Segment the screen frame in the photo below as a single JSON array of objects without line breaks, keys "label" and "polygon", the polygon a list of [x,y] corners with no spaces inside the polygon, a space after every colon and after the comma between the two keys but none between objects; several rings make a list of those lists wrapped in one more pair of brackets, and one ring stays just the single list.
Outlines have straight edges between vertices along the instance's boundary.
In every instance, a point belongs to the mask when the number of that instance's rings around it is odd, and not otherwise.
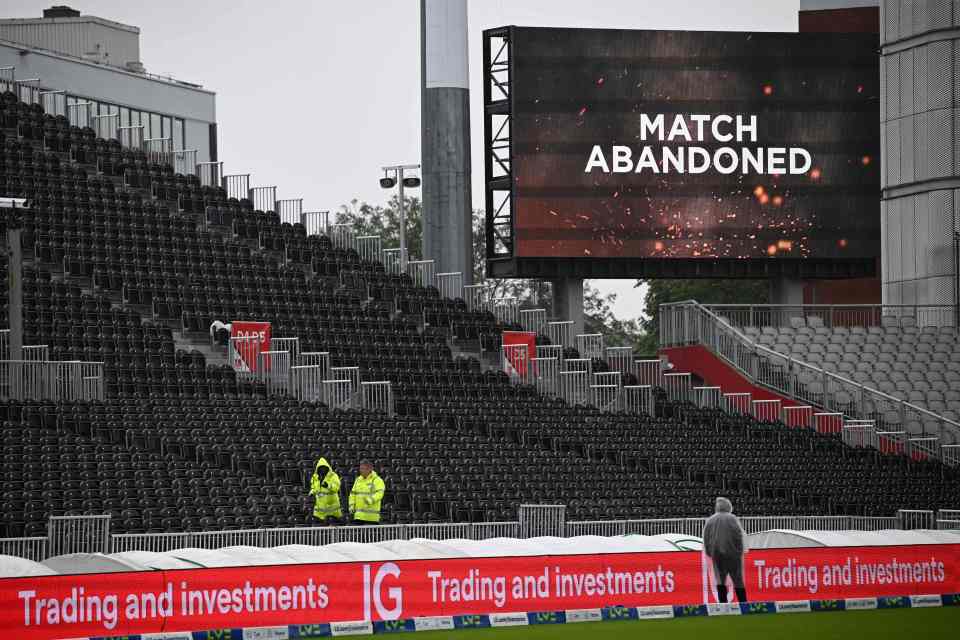
[{"label": "screen frame", "polygon": [[[511,127],[515,110],[515,93],[510,85],[516,76],[512,46],[520,30],[609,31],[605,29],[568,29],[511,26],[484,30],[482,39],[483,73],[485,195],[485,257],[487,277],[547,279],[575,278],[630,279],[758,279],[781,278],[816,279],[849,279],[870,278],[878,276],[880,256],[841,258],[745,258],[562,257],[518,256],[515,252],[515,213],[517,209],[517,194],[513,186],[513,138],[502,134],[504,120]],[[878,187],[876,216],[880,217],[880,191]],[[797,37],[796,32],[784,36]],[[878,121],[877,138],[880,134]],[[879,51],[877,57],[879,74]]]}]

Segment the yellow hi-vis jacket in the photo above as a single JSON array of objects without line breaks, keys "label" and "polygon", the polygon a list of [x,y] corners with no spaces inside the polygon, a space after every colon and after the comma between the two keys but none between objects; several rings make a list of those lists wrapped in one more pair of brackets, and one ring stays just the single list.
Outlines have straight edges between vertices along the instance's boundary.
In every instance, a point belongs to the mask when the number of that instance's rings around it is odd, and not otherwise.
[{"label": "yellow hi-vis jacket", "polygon": [[[317,462],[311,480],[311,487],[309,495],[315,496],[315,502],[313,516],[322,521],[330,517],[341,518],[342,514],[339,492],[341,482],[339,476],[334,472],[325,458],[320,458]],[[322,466],[330,468],[324,478],[319,478],[317,470]]]},{"label": "yellow hi-vis jacket", "polygon": [[368,522],[380,522],[380,516],[381,502],[385,492],[385,482],[372,470],[366,479],[360,474],[356,478],[349,496],[349,509],[355,519]]}]

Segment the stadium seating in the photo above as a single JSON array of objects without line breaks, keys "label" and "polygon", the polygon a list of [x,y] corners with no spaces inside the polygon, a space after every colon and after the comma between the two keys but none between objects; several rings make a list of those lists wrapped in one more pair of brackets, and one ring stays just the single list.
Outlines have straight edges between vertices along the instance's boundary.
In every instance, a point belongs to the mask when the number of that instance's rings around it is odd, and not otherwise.
[{"label": "stadium seating", "polygon": [[[125,532],[302,525],[310,509],[304,491],[313,459],[326,455],[350,485],[358,458],[372,457],[388,482],[385,522],[513,520],[519,502],[564,503],[570,519],[678,517],[705,512],[719,492],[731,496],[742,513],[846,514],[889,515],[898,508],[947,507],[960,488],[960,477],[939,465],[850,449],[831,437],[658,399],[656,416],[611,414],[550,399],[471,358],[455,357],[452,340],[469,340],[495,350],[503,330],[517,328],[401,276],[296,224],[287,224],[216,187],[205,187],[141,152],[124,149],[6,95],[0,96],[0,195],[29,198],[32,207],[22,212],[24,266],[24,344],[48,344],[52,359],[105,362],[106,400],[54,403],[11,401],[3,405],[3,514],[7,536],[41,533],[47,514],[111,512],[114,530]],[[328,351],[334,366],[360,366],[366,380],[391,380],[397,415],[338,409],[270,394],[263,385],[237,376],[216,351],[200,351],[212,321],[239,318],[270,321],[275,337],[299,336],[302,351]]]},{"label": "stadium seating", "polygon": [[[825,327],[821,317],[792,317],[788,326],[743,327],[743,331],[758,343],[785,355],[821,368],[956,421],[960,421],[960,341],[954,327],[917,327],[914,317],[882,317],[880,326]],[[895,424],[898,420],[896,415],[885,416],[885,423]],[[806,384],[815,385],[819,382],[811,377]]]}]

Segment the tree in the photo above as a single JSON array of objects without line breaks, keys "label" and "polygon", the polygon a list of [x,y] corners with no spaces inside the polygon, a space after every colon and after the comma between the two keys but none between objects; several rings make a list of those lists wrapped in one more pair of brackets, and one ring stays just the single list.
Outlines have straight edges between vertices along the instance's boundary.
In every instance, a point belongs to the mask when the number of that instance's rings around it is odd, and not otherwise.
[{"label": "tree", "polygon": [[766,304],[769,294],[769,290],[767,281],[745,280],[699,280],[652,280],[647,282],[649,286],[644,308],[644,317],[640,323],[644,333],[641,352],[654,353],[659,345],[659,308],[661,304],[693,300],[703,304]]},{"label": "tree", "polygon": [[[517,279],[487,278],[485,272],[486,254],[484,212],[476,209],[473,213],[472,227],[473,271],[474,282],[481,285],[488,296],[493,299],[514,297],[519,301],[522,308],[545,308],[551,311],[552,297],[549,285],[541,281]],[[643,331],[638,320],[620,320],[614,316],[612,308],[616,300],[616,294],[602,294],[588,281],[584,281],[584,294],[585,332],[590,333],[602,333],[608,346],[638,346],[642,344]],[[385,206],[371,204],[354,199],[349,204],[341,206],[336,215],[336,223],[351,225],[356,235],[377,235],[381,237],[384,249],[399,246],[398,196],[394,195]],[[406,239],[409,258],[414,261],[422,258],[422,206],[418,198],[408,196],[405,200],[406,212]]]},{"label": "tree", "polygon": [[491,299],[507,298],[515,298],[519,300],[521,307],[526,308],[550,307],[549,287],[544,284],[533,281],[520,279],[486,278],[486,238],[485,215],[482,210],[474,210],[472,221],[472,246],[474,283],[482,285],[484,290]]},{"label": "tree", "polygon": [[[381,237],[383,249],[399,247],[399,199],[397,194],[390,198],[386,206],[374,205],[354,199],[348,205],[342,205],[336,214],[336,223],[352,225],[355,235],[377,235]],[[404,197],[406,223],[405,238],[409,260],[420,260],[422,255],[422,205],[417,197]]]},{"label": "tree", "polygon": [[642,345],[643,331],[637,319],[629,319],[623,320],[615,317],[612,308],[618,296],[614,293],[603,294],[587,279],[584,283],[584,329],[586,333],[601,333],[604,337],[604,345],[610,347],[614,346],[631,347],[637,352]]}]

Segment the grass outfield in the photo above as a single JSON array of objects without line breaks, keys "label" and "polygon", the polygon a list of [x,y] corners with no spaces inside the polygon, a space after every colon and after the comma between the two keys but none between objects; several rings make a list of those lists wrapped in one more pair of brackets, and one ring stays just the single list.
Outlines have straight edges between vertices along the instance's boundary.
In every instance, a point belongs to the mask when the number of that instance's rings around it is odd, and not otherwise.
[{"label": "grass outfield", "polygon": [[575,638],[622,640],[630,638],[664,638],[670,640],[764,640],[802,638],[821,640],[843,640],[892,638],[925,640],[960,637],[960,607],[932,608],[760,615],[746,616],[695,617],[677,619],[587,623],[427,632],[414,634],[429,640],[488,640]]}]

